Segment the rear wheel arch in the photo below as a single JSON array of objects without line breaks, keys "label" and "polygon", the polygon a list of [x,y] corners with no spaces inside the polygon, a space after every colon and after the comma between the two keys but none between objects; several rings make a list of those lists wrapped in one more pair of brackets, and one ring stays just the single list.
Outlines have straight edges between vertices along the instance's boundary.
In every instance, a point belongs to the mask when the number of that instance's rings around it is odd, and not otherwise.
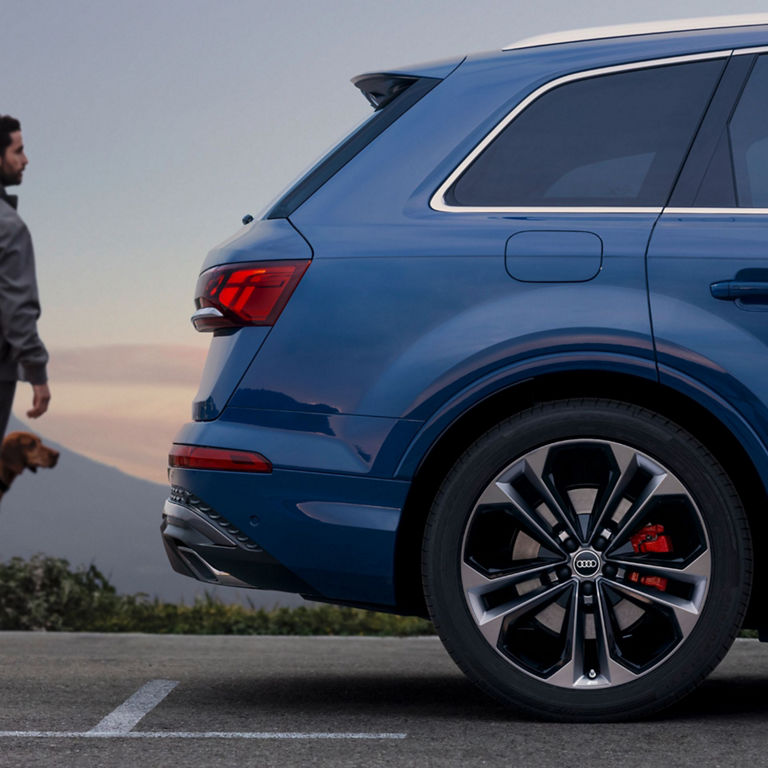
[{"label": "rear wheel arch", "polygon": [[414,476],[398,530],[395,557],[395,582],[397,606],[401,612],[427,616],[421,577],[421,550],[427,516],[443,479],[462,453],[477,439],[500,421],[538,403],[564,399],[582,398],[620,400],[655,412],[677,423],[707,447],[726,471],[739,493],[748,516],[755,553],[755,567],[752,595],[744,626],[751,628],[768,628],[768,614],[764,607],[768,591],[768,567],[761,567],[762,542],[768,541],[768,492],[753,462],[740,442],[724,424],[700,404],[668,387],[635,376],[591,371],[541,376],[504,389],[468,409],[440,435],[423,458]]}]

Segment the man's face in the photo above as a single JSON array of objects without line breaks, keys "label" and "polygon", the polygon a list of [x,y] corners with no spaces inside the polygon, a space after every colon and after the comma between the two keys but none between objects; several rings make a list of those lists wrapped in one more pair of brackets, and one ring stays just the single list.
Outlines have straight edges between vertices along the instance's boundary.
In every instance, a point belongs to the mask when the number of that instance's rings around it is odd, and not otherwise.
[{"label": "man's face", "polygon": [[24,170],[28,163],[28,159],[25,155],[21,131],[16,131],[10,134],[11,139],[11,143],[0,156],[0,182],[5,186],[17,185],[21,183]]}]

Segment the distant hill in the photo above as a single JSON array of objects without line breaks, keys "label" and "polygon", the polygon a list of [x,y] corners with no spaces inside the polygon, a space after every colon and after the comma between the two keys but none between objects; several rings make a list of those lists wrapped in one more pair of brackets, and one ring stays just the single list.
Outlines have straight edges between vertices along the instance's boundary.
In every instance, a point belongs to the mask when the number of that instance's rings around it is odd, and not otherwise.
[{"label": "distant hill", "polygon": [[[301,598],[283,593],[236,589],[205,584],[178,574],[172,570],[165,554],[159,530],[163,505],[168,487],[136,478],[112,467],[94,461],[45,439],[46,444],[61,451],[58,466],[52,470],[41,469],[35,475],[27,471],[17,478],[0,504],[0,560],[6,561],[14,556],[28,557],[36,553],[65,558],[74,566],[94,563],[121,593],[144,592],[168,602],[190,601],[208,592],[227,602],[244,602],[249,598],[256,606],[295,605],[302,603]],[[12,417],[8,430],[35,430]]]}]

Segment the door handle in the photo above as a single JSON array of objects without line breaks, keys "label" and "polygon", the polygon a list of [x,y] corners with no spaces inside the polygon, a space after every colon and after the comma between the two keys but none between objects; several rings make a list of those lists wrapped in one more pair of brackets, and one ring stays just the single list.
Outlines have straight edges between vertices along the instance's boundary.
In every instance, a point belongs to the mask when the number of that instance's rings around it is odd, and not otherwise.
[{"label": "door handle", "polygon": [[716,282],[710,285],[710,291],[712,296],[717,299],[726,300],[734,300],[748,298],[764,298],[768,301],[768,282],[733,280]]}]

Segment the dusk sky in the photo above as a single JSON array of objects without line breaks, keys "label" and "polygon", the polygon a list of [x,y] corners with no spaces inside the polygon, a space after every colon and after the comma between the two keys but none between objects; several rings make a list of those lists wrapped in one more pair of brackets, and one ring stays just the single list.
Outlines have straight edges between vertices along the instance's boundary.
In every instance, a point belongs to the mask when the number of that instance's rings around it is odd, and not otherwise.
[{"label": "dusk sky", "polygon": [[[207,249],[235,232],[244,213],[258,214],[287,184],[371,111],[349,79],[356,74],[502,47],[524,37],[570,28],[721,14],[723,3],[649,1],[638,3],[556,0],[550,2],[427,0],[287,0],[282,3],[239,0],[0,0],[2,80],[0,111],[20,118],[30,163],[21,186],[19,210],[34,235],[43,314],[39,330],[51,353],[51,411],[31,426],[35,431],[99,460],[152,480],[163,481],[167,448],[177,427],[186,420],[209,338],[189,325],[195,280]],[[728,13],[760,13],[764,3],[733,0]],[[31,399],[28,385],[21,385],[14,412],[21,417]]]}]

